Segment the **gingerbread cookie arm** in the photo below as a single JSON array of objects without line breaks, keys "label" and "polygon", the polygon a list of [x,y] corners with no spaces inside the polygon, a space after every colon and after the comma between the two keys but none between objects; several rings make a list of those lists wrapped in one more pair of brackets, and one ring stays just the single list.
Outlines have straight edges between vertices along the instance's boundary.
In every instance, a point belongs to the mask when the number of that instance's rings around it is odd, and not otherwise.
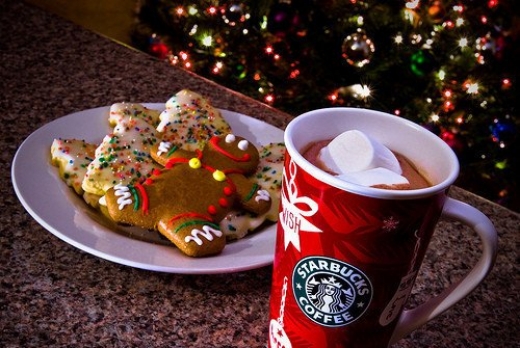
[{"label": "gingerbread cookie arm", "polygon": [[154,160],[161,165],[164,166],[172,159],[177,158],[191,158],[195,156],[195,152],[185,150],[180,147],[182,146],[166,141],[162,141],[153,146],[151,150],[151,155]]},{"label": "gingerbread cookie arm", "polygon": [[105,205],[109,215],[115,222],[132,225],[147,229],[155,229],[157,221],[161,212],[160,208],[149,209],[149,204],[150,186],[143,185],[139,184],[126,186],[121,184],[118,184],[108,190],[102,199],[101,204]]},{"label": "gingerbread cookie arm", "polygon": [[259,215],[267,212],[270,208],[272,203],[269,191],[264,189],[260,186],[242,175],[238,174],[229,174],[236,186],[239,203],[243,209]]}]

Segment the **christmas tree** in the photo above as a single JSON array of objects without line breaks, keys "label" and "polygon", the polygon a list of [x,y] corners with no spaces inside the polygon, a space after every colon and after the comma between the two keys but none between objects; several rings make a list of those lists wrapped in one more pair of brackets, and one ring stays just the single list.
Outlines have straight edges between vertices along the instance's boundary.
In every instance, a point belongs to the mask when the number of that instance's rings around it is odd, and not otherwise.
[{"label": "christmas tree", "polygon": [[520,5],[513,0],[407,1],[308,0],[232,1],[203,0],[195,1],[141,0],[139,7],[138,18],[133,37],[137,47],[168,61],[294,115],[316,108],[336,106],[364,107],[389,112],[422,124],[447,142],[458,155],[462,169],[457,185],[519,211],[518,194],[519,144],[519,69],[515,57],[520,51]]}]

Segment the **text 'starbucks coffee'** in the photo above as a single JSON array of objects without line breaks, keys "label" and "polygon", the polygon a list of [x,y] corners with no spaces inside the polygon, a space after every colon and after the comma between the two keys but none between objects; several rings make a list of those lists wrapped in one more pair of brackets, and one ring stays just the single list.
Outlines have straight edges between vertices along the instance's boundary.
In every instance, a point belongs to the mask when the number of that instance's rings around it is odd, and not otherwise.
[{"label": "text 'starbucks coffee'", "polygon": [[310,319],[318,324],[331,327],[338,327],[346,325],[354,321],[364,313],[371,302],[373,290],[370,281],[364,273],[352,266],[335,259],[324,257],[308,257],[299,261],[293,270],[292,281],[296,301],[301,310]]},{"label": "text 'starbucks coffee'", "polygon": [[[477,210],[446,196],[449,188],[458,175],[458,162],[450,148],[436,136],[419,126],[396,116],[363,109],[335,108],[313,111],[300,116],[291,122],[285,132],[286,155],[279,215],[270,306],[269,347],[386,347],[459,301],[480,283],[491,268],[496,253],[496,232],[487,218]],[[403,311],[438,219],[443,213],[474,228],[484,242],[483,255],[475,270],[450,291],[452,295],[434,305],[429,300],[419,310]],[[303,153],[313,143],[334,138],[350,129],[361,132],[360,148],[373,152],[368,158],[356,151],[336,162],[326,156],[343,151],[345,143],[330,145],[330,152],[322,155],[330,171],[324,171],[304,158]],[[422,172],[428,173],[428,186],[414,189],[382,189],[388,185],[402,185],[406,179],[396,161],[381,146],[391,149],[408,160]],[[386,180],[382,186],[375,184],[382,177]],[[352,160],[351,166],[343,163]]]}]

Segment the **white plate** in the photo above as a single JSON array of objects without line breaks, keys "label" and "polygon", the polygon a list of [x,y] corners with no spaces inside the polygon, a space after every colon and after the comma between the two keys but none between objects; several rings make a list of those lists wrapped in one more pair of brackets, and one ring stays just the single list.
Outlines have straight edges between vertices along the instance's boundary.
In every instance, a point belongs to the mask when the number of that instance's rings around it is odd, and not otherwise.
[{"label": "white plate", "polygon": [[[271,264],[273,260],[276,226],[272,224],[238,241],[229,243],[220,255],[206,258],[191,258],[184,255],[171,245],[163,245],[140,240],[127,236],[128,231],[109,222],[92,209],[60,179],[57,168],[50,164],[50,147],[54,138],[72,138],[83,139],[89,142],[100,143],[104,136],[110,132],[107,118],[109,107],[101,107],[70,114],[49,123],[32,133],[22,144],[17,151],[12,164],[12,180],[16,194],[25,208],[36,221],[53,234],[68,243],[90,254],[121,264],[149,270],[175,273],[200,274],[235,272],[251,269]],[[283,131],[262,121],[234,112],[221,110],[234,132],[259,145],[283,141]],[[164,104],[143,104],[158,111],[164,108]],[[142,233],[148,232],[133,228]]]}]

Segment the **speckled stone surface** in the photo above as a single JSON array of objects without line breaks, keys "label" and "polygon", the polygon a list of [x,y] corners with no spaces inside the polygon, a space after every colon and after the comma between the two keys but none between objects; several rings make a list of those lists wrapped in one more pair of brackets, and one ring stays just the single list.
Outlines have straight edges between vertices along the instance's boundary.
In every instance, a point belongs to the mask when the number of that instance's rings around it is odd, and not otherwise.
[{"label": "speckled stone surface", "polygon": [[[0,187],[0,342],[3,347],[71,346],[76,347],[261,347],[266,346],[271,269],[267,267],[240,273],[220,275],[182,275],[159,273],[136,269],[103,260],[74,248],[49,233],[31,218],[18,201],[11,184],[10,165],[17,148],[30,133],[52,120],[73,112],[123,101],[163,102],[181,88],[189,88],[208,96],[215,106],[245,113],[282,127],[288,122],[288,116],[184,71],[171,67],[144,54],[119,45],[29,5],[12,0],[2,0],[0,4],[0,142],[1,146]],[[394,347],[519,347],[520,308],[519,267],[518,254],[520,215],[455,187],[450,195],[480,209],[495,223],[499,236],[499,252],[496,264],[488,279],[468,297],[440,316],[397,343]],[[478,253],[476,237],[461,225],[441,221],[410,300],[410,306],[420,303],[463,275],[476,260]]]}]

